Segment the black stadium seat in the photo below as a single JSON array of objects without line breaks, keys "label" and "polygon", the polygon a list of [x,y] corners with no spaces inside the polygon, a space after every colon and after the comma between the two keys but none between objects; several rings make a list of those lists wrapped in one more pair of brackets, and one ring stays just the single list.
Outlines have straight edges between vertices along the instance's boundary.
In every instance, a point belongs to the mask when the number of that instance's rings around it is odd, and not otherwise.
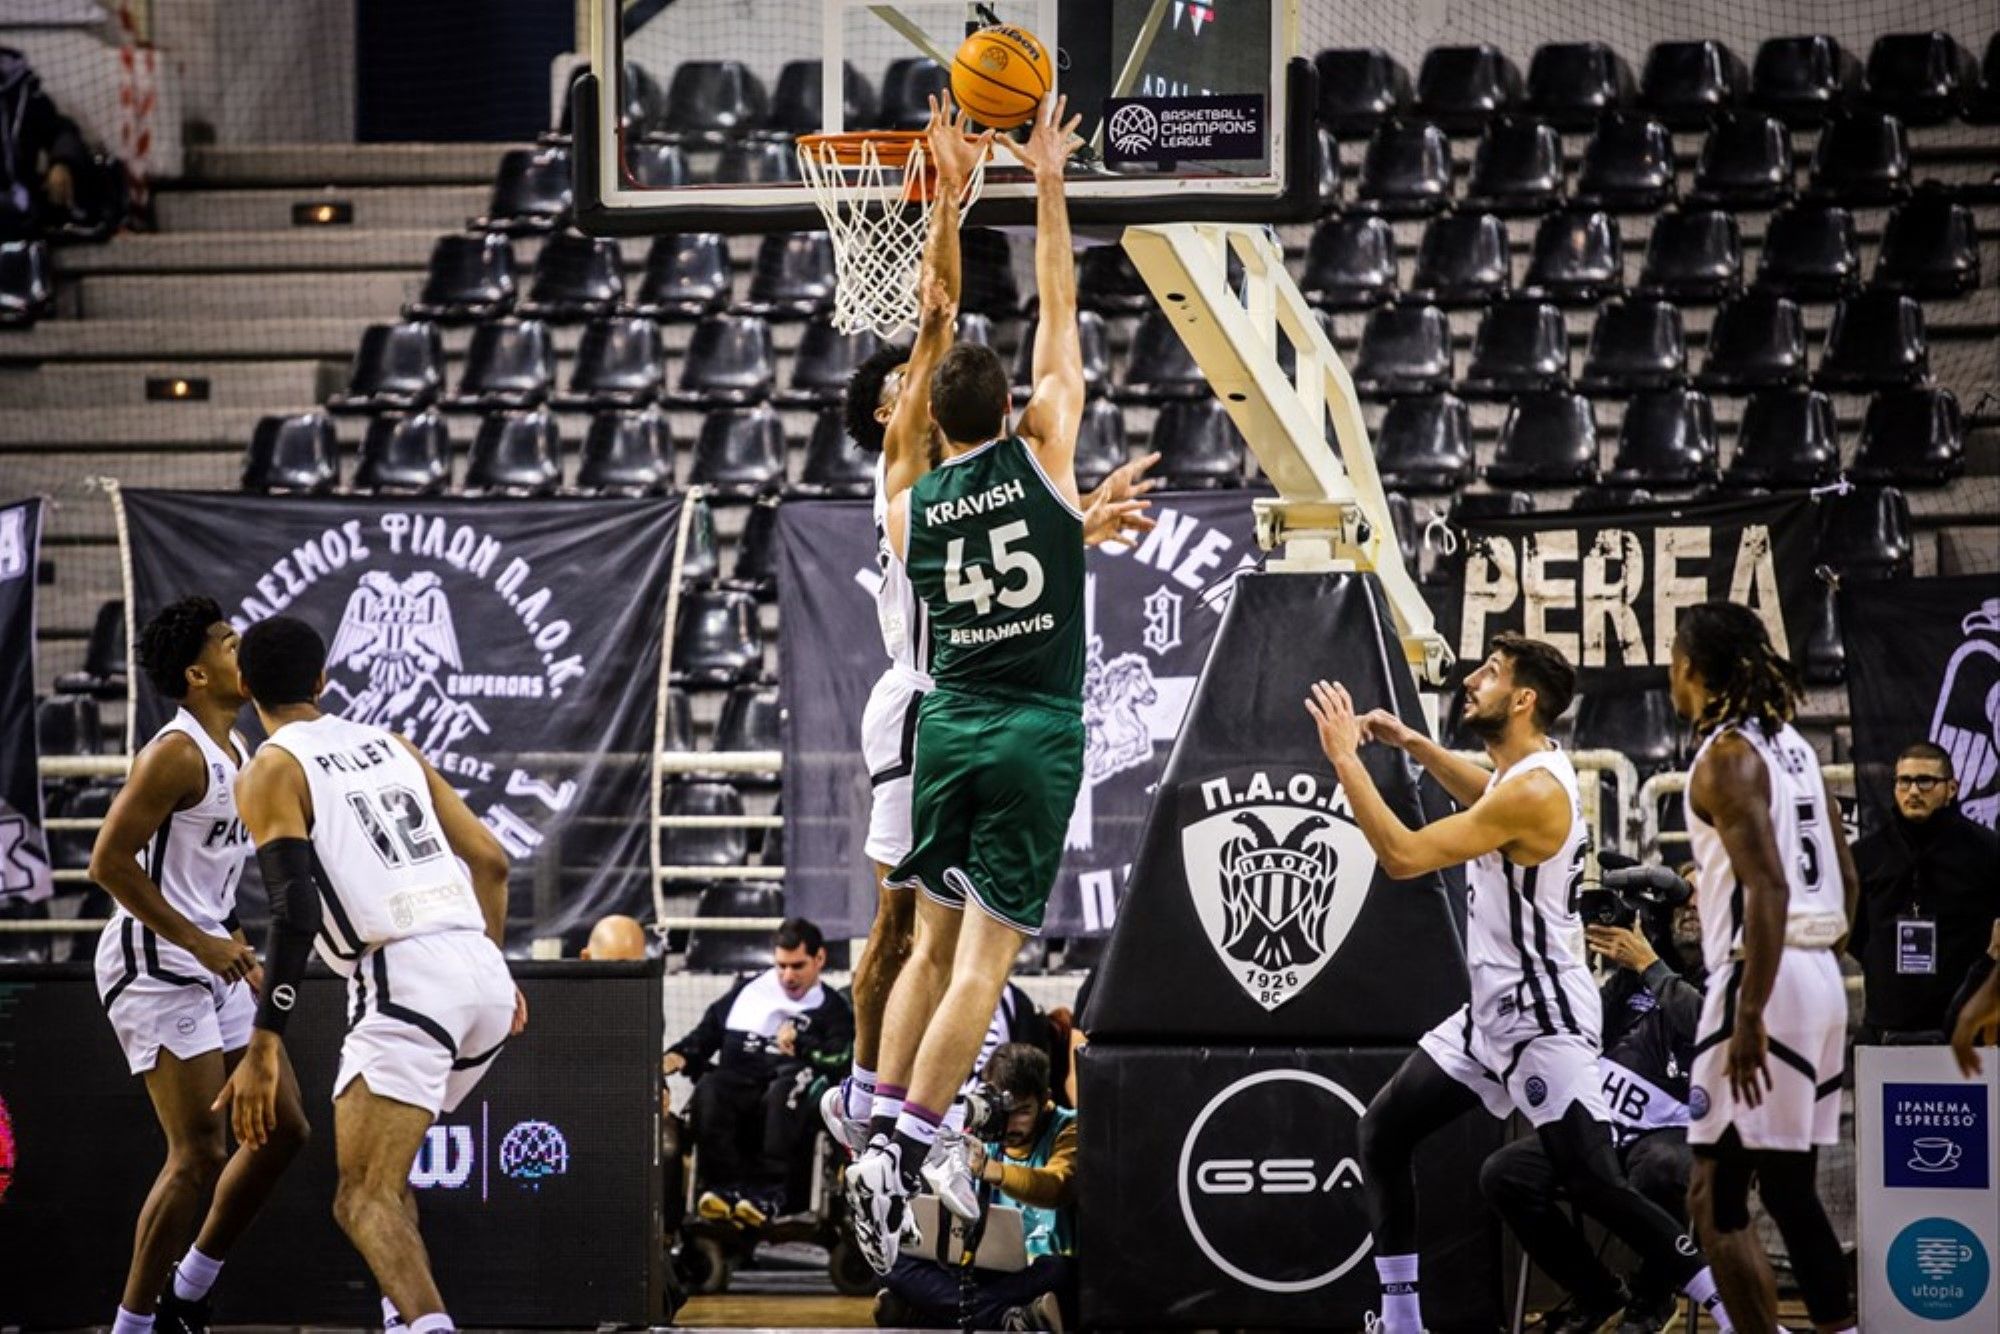
[{"label": "black stadium seat", "polygon": [[697,589],[683,597],[676,629],[672,665],[674,679],[691,687],[725,687],[759,679],[762,673],[762,642],[754,597],[739,590]]},{"label": "black stadium seat", "polygon": [[1797,127],[1818,125],[1859,95],[1861,72],[1858,60],[1829,35],[1812,35],[1767,38],[1759,47],[1752,70],[1751,103]]},{"label": "black stadium seat", "polygon": [[435,324],[420,321],[397,324],[373,324],[365,330],[353,362],[346,392],[329,398],[328,408],[335,412],[403,412],[430,404],[438,395],[442,386],[445,360],[441,335]]},{"label": "black stadium seat", "polygon": [[482,420],[469,453],[463,488],[469,492],[509,496],[546,496],[555,494],[562,485],[561,442],[556,420],[546,407],[525,411],[491,413]]},{"label": "black stadium seat", "polygon": [[[782,749],[782,713],[778,690],[770,686],[742,685],[731,690],[724,703],[717,726],[714,749],[719,752],[772,751]],[[775,785],[777,775],[772,775],[759,785]],[[756,782],[760,780],[745,777],[738,782]]]},{"label": "black stadium seat", "polygon": [[1098,398],[1086,401],[1077,437],[1074,466],[1079,488],[1086,492],[1101,484],[1108,474],[1128,461],[1129,451],[1123,413],[1116,404],[1107,399]]},{"label": "black stadium seat", "polygon": [[1642,112],[1623,112],[1607,115],[1586,143],[1571,197],[1573,205],[1625,214],[1654,212],[1676,199],[1677,183],[1672,137],[1664,123]]},{"label": "black stadium seat", "polygon": [[880,122],[882,128],[894,130],[918,130],[923,128],[928,118],[928,98],[949,90],[949,72],[935,61],[920,56],[896,59],[888,66],[881,81]]},{"label": "black stadium seat", "polygon": [[1932,125],[1955,117],[1979,83],[1979,68],[1972,53],[1962,48],[1952,35],[1941,30],[1918,33],[1882,34],[1872,45],[1864,70],[1863,87],[1867,102],[1896,114],[1907,125]]},{"label": "black stadium seat", "polygon": [[1812,592],[1817,603],[1813,623],[1804,646],[1800,668],[1805,682],[1814,685],[1838,685],[1845,680],[1845,647],[1838,622],[1836,585],[1830,580],[1820,580]]},{"label": "black stadium seat", "polygon": [[1515,399],[1503,423],[1494,461],[1482,471],[1488,483],[1504,486],[1568,486],[1595,480],[1598,464],[1598,446],[1592,407],[1587,397],[1560,391],[1525,393]]},{"label": "black stadium seat", "polygon": [[503,154],[485,216],[472,220],[471,226],[476,230],[514,234],[546,233],[566,223],[573,209],[573,172],[569,148],[561,146],[511,149]]},{"label": "black stadium seat", "polygon": [[1163,310],[1154,309],[1141,317],[1133,334],[1123,374],[1111,393],[1120,402],[1160,402],[1168,399],[1202,397],[1213,392],[1187,346]]},{"label": "black stadium seat", "polygon": [[98,605],[86,644],[84,661],[80,672],[60,674],[53,683],[57,694],[85,694],[99,700],[122,700],[127,692],[128,633],[125,606],[123,600],[112,600]]},{"label": "black stadium seat", "polygon": [[796,183],[803,179],[792,144],[775,140],[754,138],[728,142],[717,156],[710,183],[718,185],[740,185],[757,186]]},{"label": "black stadium seat", "polygon": [[1475,463],[1470,410],[1464,402],[1448,392],[1395,400],[1390,404],[1374,437],[1377,463],[1384,485],[1392,491],[1448,494],[1473,481]]},{"label": "black stadium seat", "polygon": [[960,241],[962,276],[960,302],[961,313],[1005,319],[1017,314],[1022,302],[1014,270],[1012,245],[1008,234],[995,229],[974,227],[962,230]]},{"label": "black stadium seat", "polygon": [[818,315],[832,307],[834,292],[835,268],[831,238],[823,231],[766,234],[760,244],[753,269],[747,300],[738,308],[744,313],[779,319],[803,319]]},{"label": "black stadium seat", "polygon": [[674,438],[666,415],[654,408],[636,412],[599,411],[592,419],[583,444],[577,479],[578,488],[591,493],[620,496],[664,495],[674,483]]},{"label": "black stadium seat", "polygon": [[1982,62],[1979,85],[1967,98],[1963,117],[1969,122],[1976,124],[2000,124],[2000,29],[1996,29],[1986,47]]},{"label": "black stadium seat", "polygon": [[1781,119],[1756,111],[1735,111],[1718,116],[1705,139],[1687,200],[1694,205],[1710,205],[1742,211],[1772,208],[1791,199],[1795,192],[1795,167],[1789,130]]},{"label": "black stadium seat", "polygon": [[[750,593],[760,601],[768,602],[776,598],[778,581],[777,576],[776,537],[779,503],[775,495],[768,495],[751,506],[738,539],[729,585]],[[719,738],[717,748],[724,750],[739,748],[721,744]]]},{"label": "black stadium seat", "polygon": [[1244,444],[1220,401],[1212,397],[1170,401],[1160,409],[1153,428],[1149,447],[1163,456],[1154,471],[1169,488],[1206,489],[1242,486],[1244,475]]},{"label": "black stadium seat", "polygon": [[1709,332],[1707,356],[1696,383],[1711,390],[1740,391],[1802,383],[1806,373],[1805,329],[1800,308],[1792,299],[1764,290],[1752,290],[1725,303],[1717,312]]},{"label": "black stadium seat", "polygon": [[1403,113],[1411,101],[1411,83],[1406,69],[1380,48],[1346,48],[1320,51],[1314,60],[1318,74],[1317,120],[1341,137],[1371,134],[1383,121]]},{"label": "black stadium seat", "polygon": [[1747,402],[1739,428],[1737,448],[1722,478],[1725,485],[1737,489],[1757,487],[1784,488],[1819,486],[1832,480],[1838,468],[1838,429],[1832,402],[1817,390],[1779,389],[1757,393]]},{"label": "black stadium seat", "polygon": [[[815,133],[824,128],[822,109],[824,62],[817,58],[788,61],[780,70],[771,95],[767,122],[771,130],[790,135]],[[879,105],[873,85],[851,62],[843,62],[842,123],[850,130],[871,127],[879,116]]]},{"label": "black stadium seat", "polygon": [[693,320],[718,311],[728,303],[731,289],[731,270],[725,239],[718,233],[663,234],[652,242],[638,291],[629,304],[630,313],[663,320]]},{"label": "black stadium seat", "polygon": [[675,69],[667,94],[666,106],[660,127],[667,135],[691,146],[714,146],[736,139],[762,126],[769,114],[769,101],[760,79],[741,61],[684,60]]},{"label": "black stadium seat", "polygon": [[1443,311],[1435,305],[1413,300],[1377,309],[1367,317],[1351,367],[1352,382],[1362,398],[1385,398],[1436,393],[1449,389],[1455,373],[1450,328]]},{"label": "black stadium seat", "polygon": [[529,289],[517,304],[521,315],[557,323],[569,323],[613,314],[625,298],[621,253],[617,241],[607,238],[588,238],[568,233],[559,233],[545,240],[535,262]]},{"label": "black stadium seat", "polygon": [[705,318],[694,329],[683,364],[678,388],[667,400],[675,405],[692,407],[756,402],[768,397],[774,384],[775,358],[770,327],[762,318],[749,315],[718,315]]},{"label": "black stadium seat", "polygon": [[1893,115],[1875,111],[1855,111],[1835,117],[1822,129],[1811,163],[1809,192],[1812,197],[1853,206],[1893,203],[1910,193],[1911,171],[1906,134],[1900,121]]},{"label": "black stadium seat", "polygon": [[1913,572],[1913,542],[1911,514],[1905,496],[1893,486],[1864,486],[1826,495],[1822,500],[1815,558],[1847,579],[1873,580],[1907,577]]},{"label": "black stadium seat", "polygon": [[1435,47],[1426,52],[1416,80],[1416,103],[1419,114],[1454,132],[1477,132],[1490,117],[1511,109],[1521,100],[1522,84],[1519,70],[1498,48],[1485,44]]},{"label": "black stadium seat", "polygon": [[811,498],[823,497],[864,498],[871,494],[875,456],[863,451],[847,432],[842,407],[834,405],[822,409],[817,415],[806,445],[799,478],[789,489],[789,494]]},{"label": "black stadium seat", "polygon": [[1120,245],[1096,245],[1084,249],[1077,259],[1077,300],[1082,309],[1103,314],[1134,314],[1155,308],[1156,303],[1148,287]]},{"label": "black stadium seat", "polygon": [[1861,286],[1861,255],[1855,222],[1851,211],[1842,206],[1822,203],[1800,203],[1778,211],[1767,222],[1756,285],[1802,300],[1815,301],[1833,300]]},{"label": "black stadium seat", "polygon": [[1874,286],[1918,297],[1943,299],[1959,296],[1980,285],[1980,250],[1973,209],[1940,194],[1925,192],[1896,207],[1889,217],[1873,278]]},{"label": "black stadium seat", "polygon": [[686,753],[694,750],[691,700],[687,690],[679,685],[669,686],[666,695],[666,717],[664,751]]},{"label": "black stadium seat", "polygon": [[[1111,380],[1109,333],[1104,317],[1089,309],[1081,309],[1077,315],[1077,326],[1086,392],[1095,394],[1104,390]],[[1032,360],[1035,326],[1031,320],[1023,331],[1012,373],[1013,386],[1024,394],[1032,390]]]},{"label": "black stadium seat", "polygon": [[88,695],[62,694],[37,700],[35,708],[36,735],[39,754],[46,756],[76,756],[98,754],[104,749],[98,701]]},{"label": "black stadium seat", "polygon": [[1697,390],[1674,388],[1638,392],[1626,403],[1614,460],[1603,481],[1616,486],[1679,487],[1711,482],[1716,478],[1718,450],[1714,409],[1707,395]]},{"label": "black stadium seat", "polygon": [[1670,126],[1689,128],[1701,126],[1719,112],[1728,110],[1741,101],[1748,85],[1747,73],[1740,59],[1724,44],[1713,40],[1661,42],[1649,49],[1639,83],[1641,102]]},{"label": "black stadium seat", "polygon": [[1522,291],[1561,304],[1591,304],[1620,289],[1623,279],[1623,259],[1619,225],[1614,217],[1604,211],[1570,211],[1548,215],[1537,227]]},{"label": "black stadium seat", "polygon": [[289,416],[266,416],[259,419],[245,456],[241,489],[254,493],[324,495],[339,485],[339,445],[332,420],[323,412],[315,411]]},{"label": "black stadium seat", "polygon": [[1670,299],[1685,304],[1706,304],[1725,300],[1743,289],[1743,246],[1735,215],[1718,209],[1674,209],[1653,218],[1637,289],[1644,295]]},{"label": "black stadium seat", "polygon": [[1508,215],[1542,213],[1560,204],[1565,181],[1562,139],[1553,125],[1541,120],[1509,115],[1496,118],[1487,124],[1475,152],[1462,206]]},{"label": "black stadium seat", "polygon": [[508,320],[479,325],[474,329],[457,392],[443,400],[448,409],[486,411],[533,406],[544,402],[553,385],[555,360],[553,341],[545,324],[534,320]]},{"label": "black stadium seat", "polygon": [[1363,214],[1347,214],[1326,219],[1315,228],[1309,240],[1300,286],[1308,301],[1324,310],[1367,309],[1395,295],[1398,280],[1395,240],[1390,224],[1384,219]]},{"label": "black stadium seat", "polygon": [[[756,971],[769,966],[771,955],[769,933],[695,927],[689,934],[685,968],[692,973],[736,974]],[[730,881],[712,884],[703,889],[697,905],[698,918],[776,918],[785,916],[783,896],[778,884]]]},{"label": "black stadium seat", "polygon": [[1392,216],[1420,216],[1443,211],[1450,204],[1452,172],[1449,144],[1442,129],[1433,123],[1386,121],[1372,134],[1364,155],[1357,191],[1357,209]]},{"label": "black stadium seat", "polygon": [[1926,382],[1929,372],[1928,348],[1923,311],[1917,300],[1898,292],[1870,288],[1842,299],[1836,306],[1828,328],[1825,349],[1813,381],[1822,388],[1857,391],[1903,387]]},{"label": "black stadium seat", "polygon": [[1964,426],[1959,401],[1948,388],[1909,388],[1880,392],[1871,401],[1864,418],[1860,442],[1851,473],[1857,481],[1910,487],[1939,486],[1964,472]]},{"label": "black stadium seat", "polygon": [[1586,393],[1621,396],[1642,390],[1666,388],[1684,383],[1687,375],[1687,354],[1681,311],[1673,303],[1654,298],[1635,297],[1609,302],[1600,308],[1591,334],[1578,386]]},{"label": "black stadium seat", "polygon": [[1322,213],[1329,212],[1338,207],[1341,195],[1341,168],[1337,143],[1331,133],[1323,127],[1318,127],[1315,132],[1314,155],[1314,179]]},{"label": "black stadium seat", "polygon": [[1577,751],[1594,750],[1613,751],[1626,757],[1638,768],[1642,780],[1676,767],[1682,760],[1680,740],[1683,731],[1666,687],[1633,690],[1623,689],[1584,692],[1577,698],[1573,745]]},{"label": "black stadium seat", "polygon": [[1535,498],[1531,493],[1513,489],[1483,491],[1460,491],[1448,511],[1449,522],[1456,524],[1485,519],[1506,517],[1534,512],[1536,508]]},{"label": "black stadium seat", "polygon": [[1571,508],[1578,510],[1629,510],[1653,504],[1657,499],[1651,491],[1639,486],[1609,485],[1599,482],[1579,487],[1572,497]]},{"label": "black stadium seat", "polygon": [[46,242],[38,240],[0,242],[0,328],[23,327],[54,314],[54,280]]},{"label": "black stadium seat", "polygon": [[692,179],[686,154],[678,143],[643,141],[627,143],[624,150],[624,162],[635,183],[644,188],[661,190],[681,188],[690,184]]},{"label": "black stadium seat", "polygon": [[694,496],[687,501],[693,514],[689,522],[688,540],[682,566],[682,582],[689,587],[705,587],[713,584],[719,576],[720,564],[719,549],[712,509],[706,496]]},{"label": "black stadium seat", "polygon": [[568,390],[552,397],[557,407],[593,409],[642,407],[653,402],[662,387],[665,370],[665,351],[659,327],[648,319],[627,316],[595,320],[583,329]]},{"label": "black stadium seat", "polygon": [[1430,220],[1425,227],[1407,294],[1446,308],[1477,307],[1507,294],[1511,283],[1511,253],[1505,223],[1492,213],[1457,212]]},{"label": "black stadium seat", "polygon": [[[670,824],[662,830],[661,862],[666,865],[717,868],[737,867],[747,863],[748,833],[744,828],[678,828]],[[665,786],[662,815],[716,817],[744,815],[745,811],[741,795],[733,784],[722,782],[682,781]]]},{"label": "black stadium seat", "polygon": [[511,310],[516,297],[516,268],[512,245],[506,235],[491,233],[441,236],[433,245],[420,294],[402,308],[405,320],[431,320],[441,323],[470,323],[503,316]]},{"label": "black stadium seat", "polygon": [[1458,386],[1458,393],[1468,398],[1505,398],[1520,393],[1568,387],[1569,346],[1565,324],[1560,310],[1552,304],[1531,299],[1510,299],[1488,307],[1477,329],[1467,373]]},{"label": "black stadium seat", "polygon": [[810,407],[836,403],[841,399],[853,369],[881,347],[881,339],[871,331],[864,329],[852,334],[842,334],[829,321],[819,320],[806,325],[793,357],[793,369],[789,388],[779,394],[776,401],[783,405]]},{"label": "black stadium seat", "polygon": [[786,442],[782,421],[768,404],[713,408],[705,413],[693,450],[689,484],[703,486],[718,500],[745,500],[777,490],[785,483]]},{"label": "black stadium seat", "polygon": [[428,408],[410,415],[381,415],[371,420],[361,445],[354,483],[356,490],[389,495],[441,495],[449,488],[451,479],[451,445],[445,420],[436,410]]},{"label": "black stadium seat", "polygon": [[1621,56],[1602,42],[1550,43],[1537,49],[1530,62],[1526,82],[1526,104],[1532,113],[1565,130],[1583,130],[1592,127],[1603,113],[1620,110],[1633,101],[1634,84],[1630,68]]}]

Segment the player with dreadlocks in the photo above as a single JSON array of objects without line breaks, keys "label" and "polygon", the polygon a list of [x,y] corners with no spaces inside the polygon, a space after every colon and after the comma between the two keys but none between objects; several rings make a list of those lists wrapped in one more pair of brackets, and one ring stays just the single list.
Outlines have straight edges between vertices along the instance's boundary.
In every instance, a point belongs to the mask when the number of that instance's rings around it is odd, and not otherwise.
[{"label": "player with dreadlocks", "polygon": [[1688,1207],[1737,1330],[1769,1334],[1777,1328],[1775,1279],[1749,1225],[1748,1190],[1754,1177],[1765,1209],[1780,1229],[1816,1330],[1852,1331],[1854,1313],[1841,1248],[1817,1194],[1815,1146],[1837,1142],[1847,1004],[1836,955],[1855,901],[1858,879],[1812,747],[1791,724],[1802,691],[1796,670],[1774,645],[1764,621],[1743,605],[1714,601],[1691,608],[1681,619],[1672,651],[1670,682],[1674,706],[1702,739],[1689,773],[1686,801],[1708,980],[1691,1073],[1689,1141],[1696,1156]]}]

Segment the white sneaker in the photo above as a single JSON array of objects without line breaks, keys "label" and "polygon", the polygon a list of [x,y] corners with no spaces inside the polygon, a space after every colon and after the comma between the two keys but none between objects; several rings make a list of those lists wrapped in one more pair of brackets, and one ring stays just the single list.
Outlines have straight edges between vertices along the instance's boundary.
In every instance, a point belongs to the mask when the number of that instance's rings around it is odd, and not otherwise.
[{"label": "white sneaker", "polygon": [[966,1222],[976,1221],[979,1215],[978,1183],[972,1173],[968,1159],[967,1140],[960,1134],[941,1130],[921,1170],[923,1179],[950,1212]]},{"label": "white sneaker", "polygon": [[918,1244],[921,1239],[905,1196],[894,1154],[884,1147],[872,1145],[846,1172],[845,1191],[857,1245],[875,1273],[886,1276],[893,1267],[904,1244]]},{"label": "white sneaker", "polygon": [[[1366,1312],[1364,1318],[1364,1334],[1396,1334],[1389,1321],[1375,1312]],[[1428,1334],[1428,1330],[1424,1330],[1419,1334]]]},{"label": "white sneaker", "polygon": [[858,1156],[866,1150],[870,1138],[867,1121],[850,1118],[845,1111],[846,1086],[844,1082],[826,1089],[819,1101],[819,1111],[824,1124],[834,1140],[848,1151],[850,1158]]}]

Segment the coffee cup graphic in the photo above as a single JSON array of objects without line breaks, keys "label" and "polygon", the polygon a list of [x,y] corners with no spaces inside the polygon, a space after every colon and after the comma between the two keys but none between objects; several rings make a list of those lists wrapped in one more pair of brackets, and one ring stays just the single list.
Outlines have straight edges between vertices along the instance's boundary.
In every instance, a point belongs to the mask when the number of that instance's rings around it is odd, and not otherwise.
[{"label": "coffee cup graphic", "polygon": [[1931,1136],[1914,1140],[1912,1144],[1912,1155],[1908,1165],[1913,1170],[1928,1172],[1949,1172],[1958,1165],[1963,1153],[1962,1147],[1949,1137]]}]

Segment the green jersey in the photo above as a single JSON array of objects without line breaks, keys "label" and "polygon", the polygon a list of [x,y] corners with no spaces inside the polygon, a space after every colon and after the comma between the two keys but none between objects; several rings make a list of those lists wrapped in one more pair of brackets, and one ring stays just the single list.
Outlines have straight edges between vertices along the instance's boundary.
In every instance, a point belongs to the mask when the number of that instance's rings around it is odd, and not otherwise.
[{"label": "green jersey", "polygon": [[1025,440],[1009,435],[948,460],[921,478],[910,491],[906,567],[930,618],[931,672],[940,689],[1080,707],[1084,667],[1084,553],[1081,515],[1046,476]]}]

